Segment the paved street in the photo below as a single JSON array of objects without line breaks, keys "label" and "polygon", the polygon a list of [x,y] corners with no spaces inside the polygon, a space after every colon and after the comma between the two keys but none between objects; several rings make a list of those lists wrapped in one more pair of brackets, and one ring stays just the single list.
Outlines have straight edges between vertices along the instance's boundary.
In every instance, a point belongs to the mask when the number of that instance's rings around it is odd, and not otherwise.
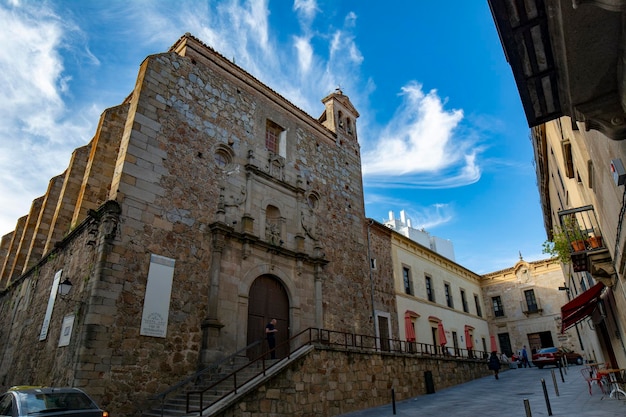
[{"label": "paved street", "polygon": [[[535,367],[509,370],[500,373],[500,379],[496,380],[493,376],[486,377],[446,389],[439,390],[435,387],[436,393],[416,397],[396,403],[396,416],[438,416],[505,417],[549,416],[541,380],[545,380],[548,395],[553,416],[582,417],[623,417],[626,413],[626,402],[622,396],[620,400],[609,398],[608,394],[603,396],[598,386],[592,385],[594,395],[589,395],[588,387],[580,371],[584,366],[569,366],[563,376],[566,382],[562,382],[559,370],[553,367],[539,369]],[[344,414],[345,417],[363,417],[394,416],[392,403],[380,407]],[[560,396],[556,395],[552,375],[554,371]],[[528,399],[531,414],[526,413],[524,399]]]}]

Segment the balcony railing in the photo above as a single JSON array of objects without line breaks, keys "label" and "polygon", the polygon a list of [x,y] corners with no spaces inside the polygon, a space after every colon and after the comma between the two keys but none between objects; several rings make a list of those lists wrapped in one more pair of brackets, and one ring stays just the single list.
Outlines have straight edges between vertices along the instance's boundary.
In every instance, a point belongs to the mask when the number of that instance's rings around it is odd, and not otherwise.
[{"label": "balcony railing", "polygon": [[[574,271],[577,272],[588,271],[593,273],[600,264],[612,263],[612,261],[601,232],[594,209],[592,205],[571,209],[563,210],[558,213],[560,226],[561,231],[569,245],[571,261]],[[603,266],[602,270],[606,270]]]},{"label": "balcony railing", "polygon": [[522,312],[527,316],[530,314],[538,314],[542,313],[543,309],[541,305],[541,299],[537,297],[534,303],[529,303],[525,300],[520,300],[520,304]]}]

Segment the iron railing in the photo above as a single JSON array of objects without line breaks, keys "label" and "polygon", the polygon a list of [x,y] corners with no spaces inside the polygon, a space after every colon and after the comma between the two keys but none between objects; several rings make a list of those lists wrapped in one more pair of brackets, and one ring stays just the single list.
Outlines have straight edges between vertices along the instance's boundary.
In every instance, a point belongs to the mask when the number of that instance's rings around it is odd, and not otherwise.
[{"label": "iron railing", "polygon": [[[476,360],[483,360],[488,358],[487,352],[478,350],[455,348],[407,341],[398,339],[380,338],[372,336],[315,328],[307,328],[274,348],[277,352],[287,350],[286,358],[290,359],[295,352],[308,345],[326,346],[350,350],[374,353],[399,353],[451,359]],[[249,382],[261,375],[266,375],[267,371],[279,363],[279,360],[267,360],[271,351],[266,351],[265,353],[218,380],[206,388],[187,392],[186,413],[201,413],[225,397],[231,394],[237,394],[238,390]],[[220,398],[205,404],[205,394],[218,386],[223,390],[225,381],[232,384]],[[240,377],[244,372],[252,369],[257,366],[260,370],[255,373],[247,373],[247,377]],[[190,405],[197,402],[199,408],[194,408]]]}]

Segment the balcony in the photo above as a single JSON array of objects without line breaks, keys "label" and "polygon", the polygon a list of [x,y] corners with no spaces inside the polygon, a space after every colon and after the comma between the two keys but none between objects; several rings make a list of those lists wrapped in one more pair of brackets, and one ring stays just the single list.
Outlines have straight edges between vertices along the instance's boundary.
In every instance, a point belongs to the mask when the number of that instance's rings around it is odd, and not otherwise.
[{"label": "balcony", "polygon": [[558,239],[564,239],[563,243],[566,243],[573,268],[575,272],[589,271],[595,279],[606,279],[611,280],[615,272],[611,256],[602,235],[593,206],[589,205],[573,209],[563,210],[558,213],[560,226],[558,230],[553,237],[556,247]]},{"label": "balcony", "polygon": [[522,311],[525,316],[529,316],[531,314],[540,314],[544,311],[541,305],[541,301],[538,297],[534,302],[535,303],[530,303],[526,300],[520,300],[521,311]]}]

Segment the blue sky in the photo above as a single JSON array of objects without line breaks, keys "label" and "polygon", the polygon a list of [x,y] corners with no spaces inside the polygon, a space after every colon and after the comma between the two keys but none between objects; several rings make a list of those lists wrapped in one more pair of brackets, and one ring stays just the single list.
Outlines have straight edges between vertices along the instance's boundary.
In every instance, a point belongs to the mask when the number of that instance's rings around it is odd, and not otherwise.
[{"label": "blue sky", "polygon": [[457,262],[480,275],[513,266],[522,254],[527,261],[542,259],[541,245],[545,238],[528,129],[510,68],[506,62],[486,0],[452,2],[397,0],[384,3],[341,0],[106,1],[40,1],[0,0],[0,153],[0,235],[14,230],[17,219],[28,213],[33,199],[45,194],[50,178],[63,173],[75,148],[87,144],[93,136],[102,110],[121,103],[133,88],[140,63],[147,55],[164,52],[185,32],[190,32],[314,117],[323,112],[322,98],[339,86],[360,112],[357,127],[361,146],[367,216],[382,221],[404,209],[413,226],[453,242]]}]

